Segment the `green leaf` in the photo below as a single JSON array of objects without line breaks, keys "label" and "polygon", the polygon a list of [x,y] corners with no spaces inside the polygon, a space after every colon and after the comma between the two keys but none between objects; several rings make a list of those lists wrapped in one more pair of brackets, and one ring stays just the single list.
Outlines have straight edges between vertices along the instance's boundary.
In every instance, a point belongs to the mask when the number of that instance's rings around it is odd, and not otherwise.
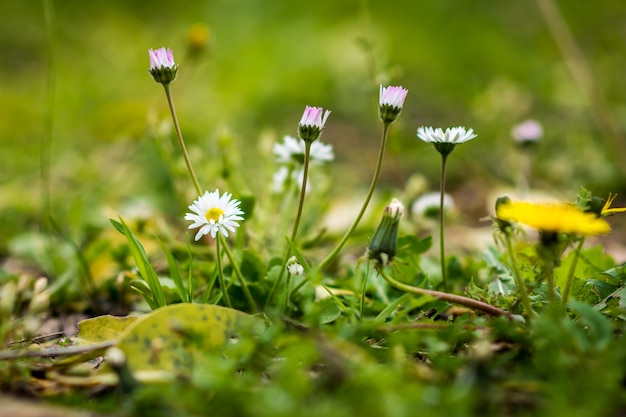
[{"label": "green leaf", "polygon": [[146,253],[143,247],[139,241],[121,218],[120,217],[120,222],[110,219],[111,222],[118,231],[126,236],[129,246],[129,248],[142,278],[146,281],[152,294],[152,300],[145,299],[152,306],[157,305],[155,306],[161,307],[166,305],[166,303],[162,289],[157,275],[149,261]]},{"label": "green leaf", "polygon": [[165,245],[161,240],[158,240],[162,250],[166,257],[168,265],[170,276],[175,285],[175,286],[182,301],[188,303],[192,302],[191,297],[191,291],[187,291],[183,282],[179,267],[171,252]]},{"label": "green leaf", "polygon": [[128,367],[134,372],[141,371],[165,371],[177,373],[188,370],[193,366],[195,359],[210,352],[218,352],[225,344],[236,340],[240,330],[253,328],[261,322],[240,311],[215,305],[184,304],[176,304],[157,309],[133,322],[120,337],[118,347],[126,354]]},{"label": "green leaf", "polygon": [[398,254],[403,253],[409,253],[413,255],[417,255],[425,253],[432,245],[432,237],[428,236],[424,238],[420,238],[415,235],[406,235],[398,238],[397,242],[397,246]]},{"label": "green leaf", "polygon": [[610,321],[599,311],[589,304],[574,301],[569,304],[573,311],[577,314],[588,333],[591,343],[596,349],[601,350],[608,346],[612,340],[612,326]]},{"label": "green leaf", "polygon": [[89,343],[98,343],[118,339],[129,326],[139,318],[135,316],[118,317],[110,315],[105,315],[83,320],[78,323],[78,333],[75,340],[78,344]]},{"label": "green leaf", "polygon": [[326,298],[321,300],[314,303],[311,313],[317,318],[317,323],[321,324],[325,324],[330,323],[337,319],[341,314],[341,309],[337,303],[331,298]]},{"label": "green leaf", "polygon": [[377,316],[375,320],[378,321],[385,321],[388,317],[392,315],[397,308],[403,304],[409,302],[412,296],[411,294],[406,293],[388,304],[386,308],[381,312]]}]

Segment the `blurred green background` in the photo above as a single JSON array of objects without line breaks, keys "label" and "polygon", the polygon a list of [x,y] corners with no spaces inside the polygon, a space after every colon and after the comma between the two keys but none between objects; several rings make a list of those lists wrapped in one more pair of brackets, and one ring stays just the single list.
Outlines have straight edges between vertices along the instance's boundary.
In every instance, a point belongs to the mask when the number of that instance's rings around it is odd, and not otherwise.
[{"label": "blurred green background", "polygon": [[[163,92],[148,73],[148,48],[171,47],[181,68],[173,90],[182,129],[202,184],[211,190],[217,182],[212,167],[239,151],[244,162],[236,167],[250,193],[262,192],[270,177],[257,172],[271,156],[271,144],[286,134],[294,135],[305,104],[333,110],[322,139],[335,147],[336,161],[329,169],[337,178],[334,195],[359,192],[368,186],[378,148],[381,123],[377,116],[378,85],[401,85],[409,89],[404,111],[393,127],[381,187],[401,190],[412,175],[422,174],[433,191],[438,187],[439,157],[433,148],[417,139],[414,131],[421,125],[444,127],[462,125],[473,128],[479,138],[458,148],[449,162],[449,190],[478,215],[487,215],[486,198],[492,188],[515,185],[519,157],[510,135],[512,126],[530,117],[543,123],[545,136],[535,152],[531,186],[571,199],[582,184],[601,196],[613,191],[626,196],[623,134],[626,129],[626,3],[614,0],[556,1],[584,59],[573,66],[583,74],[575,78],[538,5],[544,0],[515,2],[431,0],[423,1],[184,1],[3,1],[4,20],[0,28],[0,136],[2,168],[0,172],[0,251],[13,235],[37,227],[45,200],[41,186],[49,181],[51,214],[74,231],[92,223],[102,224],[129,201],[144,200],[154,209],[178,219],[189,201],[172,198],[175,187],[155,140],[170,120]],[[585,64],[594,78],[586,80]],[[42,181],[42,160],[47,179]]]}]

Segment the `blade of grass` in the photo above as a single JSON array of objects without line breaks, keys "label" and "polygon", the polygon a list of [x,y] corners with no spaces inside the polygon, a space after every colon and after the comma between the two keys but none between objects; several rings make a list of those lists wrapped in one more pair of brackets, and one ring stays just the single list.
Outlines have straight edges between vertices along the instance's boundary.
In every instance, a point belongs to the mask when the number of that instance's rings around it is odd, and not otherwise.
[{"label": "blade of grass", "polygon": [[164,307],[166,304],[162,288],[157,275],[149,261],[144,248],[120,216],[120,223],[112,219],[109,219],[114,227],[121,233],[125,235],[129,244],[129,248],[141,275],[152,292],[153,300],[157,307]]}]

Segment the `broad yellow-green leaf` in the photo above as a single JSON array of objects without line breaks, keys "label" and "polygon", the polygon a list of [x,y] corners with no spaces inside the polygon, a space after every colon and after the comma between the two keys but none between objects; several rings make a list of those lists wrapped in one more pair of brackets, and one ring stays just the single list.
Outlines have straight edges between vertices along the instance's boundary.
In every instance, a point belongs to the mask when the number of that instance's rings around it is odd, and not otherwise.
[{"label": "broad yellow-green leaf", "polygon": [[212,305],[188,304],[176,304],[158,309],[140,318],[128,327],[119,340],[118,347],[126,354],[128,366],[133,373],[144,371],[182,371],[192,368],[196,356],[218,351],[226,343],[237,339],[238,331],[244,328],[249,328],[257,322],[253,317],[233,309]]},{"label": "broad yellow-green leaf", "polygon": [[97,343],[115,340],[119,338],[122,334],[138,317],[134,316],[117,317],[109,315],[105,315],[84,320],[78,323],[78,334],[76,340],[77,344],[86,343]]}]

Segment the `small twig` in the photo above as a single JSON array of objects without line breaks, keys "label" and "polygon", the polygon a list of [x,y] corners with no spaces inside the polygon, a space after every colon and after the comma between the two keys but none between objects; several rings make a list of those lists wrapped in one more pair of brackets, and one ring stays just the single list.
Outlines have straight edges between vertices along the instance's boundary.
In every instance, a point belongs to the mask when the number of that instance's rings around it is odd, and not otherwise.
[{"label": "small twig", "polygon": [[[448,328],[454,324],[448,323],[419,323],[401,323],[393,325],[384,326],[376,328],[377,331],[390,332],[400,330],[436,330]],[[470,324],[466,324],[461,327],[466,330],[474,330],[479,328],[484,329],[488,329],[485,327],[478,327]]]},{"label": "small twig", "polygon": [[115,345],[118,341],[107,341],[87,346],[76,346],[43,350],[38,350],[16,351],[10,350],[0,351],[0,360],[6,360],[28,358],[54,358],[62,356],[68,356],[94,352],[107,349]]},{"label": "small twig", "polygon": [[6,346],[9,347],[17,345],[30,344],[35,344],[51,340],[65,336],[65,332],[58,332],[42,335],[29,339],[25,339],[8,343]]},{"label": "small twig", "polygon": [[462,305],[469,308],[481,311],[494,316],[504,316],[510,319],[515,319],[514,315],[504,310],[481,301],[476,300],[466,297],[439,291],[424,289],[408,285],[395,280],[388,275],[378,263],[376,268],[383,278],[389,282],[393,287],[409,293],[420,295],[428,295],[441,300],[456,304]]}]

